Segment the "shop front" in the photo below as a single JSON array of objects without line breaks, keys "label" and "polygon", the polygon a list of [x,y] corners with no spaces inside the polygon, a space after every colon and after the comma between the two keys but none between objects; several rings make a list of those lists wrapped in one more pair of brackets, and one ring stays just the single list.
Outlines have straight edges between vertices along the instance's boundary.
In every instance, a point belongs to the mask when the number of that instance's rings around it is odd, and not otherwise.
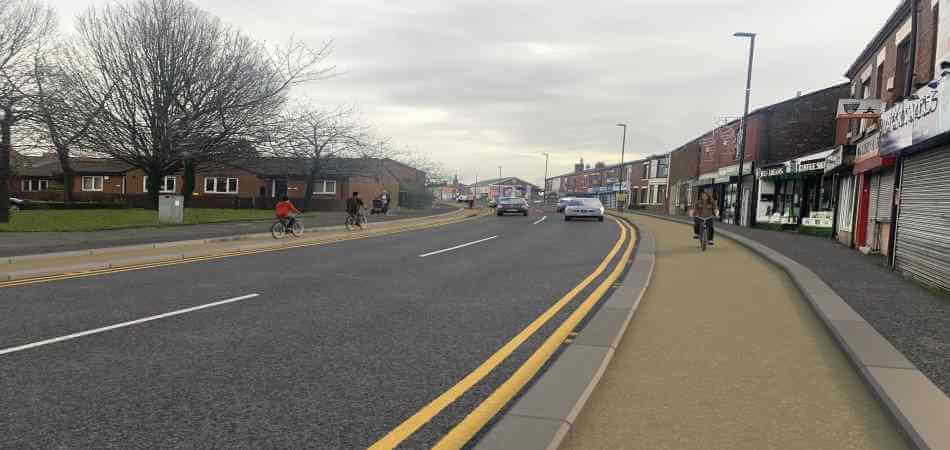
[{"label": "shop front", "polygon": [[858,193],[854,237],[854,246],[866,253],[878,253],[887,254],[891,220],[891,207],[895,178],[895,158],[891,156],[881,156],[880,151],[880,134],[876,132],[858,141],[853,170]]},{"label": "shop front", "polygon": [[833,209],[832,214],[832,235],[839,243],[849,246],[853,246],[854,212],[855,197],[856,191],[852,170],[856,149],[853,145],[842,145],[826,158],[824,176],[826,180],[830,179],[831,188],[830,192]]},{"label": "shop front", "polygon": [[833,225],[833,201],[834,195],[833,178],[824,176],[826,159],[835,149],[830,149],[781,163],[760,167],[757,172],[758,183],[757,224],[764,228],[793,229],[814,234],[831,235]]},{"label": "shop front", "polygon": [[[715,172],[710,172],[700,175],[694,186],[698,195],[705,191],[711,194],[716,202],[720,212],[720,220],[725,223],[732,224],[736,223],[736,210],[737,190],[739,175],[738,164],[720,168]],[[750,189],[746,188],[750,185],[744,180],[745,195],[743,210],[748,212],[748,202]],[[743,165],[743,176],[752,175],[752,162],[746,161]]]}]

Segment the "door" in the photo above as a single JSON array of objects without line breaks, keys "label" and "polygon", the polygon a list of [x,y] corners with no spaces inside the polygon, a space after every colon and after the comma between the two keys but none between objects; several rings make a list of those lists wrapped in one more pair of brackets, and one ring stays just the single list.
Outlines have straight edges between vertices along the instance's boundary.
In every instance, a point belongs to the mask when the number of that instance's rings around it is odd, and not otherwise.
[{"label": "door", "polygon": [[869,247],[873,250],[877,250],[880,241],[878,232],[879,226],[877,221],[878,213],[878,204],[880,197],[880,187],[881,177],[876,174],[870,177],[869,188],[869,199],[867,217],[865,246]]},{"label": "door", "polygon": [[950,200],[950,147],[944,147],[905,158],[901,180],[895,251],[895,264],[897,269],[917,280],[950,292]]},{"label": "door", "polygon": [[288,191],[288,178],[279,178],[274,180],[274,193],[276,198],[281,198],[286,195],[287,195]]}]

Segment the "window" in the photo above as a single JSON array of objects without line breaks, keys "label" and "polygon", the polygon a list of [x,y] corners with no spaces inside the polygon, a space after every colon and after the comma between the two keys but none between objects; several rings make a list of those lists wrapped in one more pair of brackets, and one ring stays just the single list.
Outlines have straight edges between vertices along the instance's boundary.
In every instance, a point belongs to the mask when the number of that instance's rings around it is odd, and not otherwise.
[{"label": "window", "polygon": [[319,194],[323,195],[328,194],[336,194],[336,181],[330,180],[319,180],[315,183],[313,195],[317,195]]},{"label": "window", "polygon": [[205,193],[238,193],[238,178],[230,177],[205,177]]},{"label": "window", "polygon": [[665,190],[666,186],[664,185],[658,185],[657,188],[657,201],[656,203],[660,204],[664,204],[666,199],[665,194]]},{"label": "window", "polygon": [[643,164],[642,169],[642,179],[646,179],[650,178],[650,164],[651,163],[647,162]]},{"label": "window", "polygon": [[[862,82],[862,89],[861,94],[863,99],[871,98],[871,89],[870,78]],[[863,134],[868,127],[869,119],[860,119],[860,128],[859,132]]]},{"label": "window", "polygon": [[667,177],[668,173],[668,162],[666,158],[662,158],[664,159],[657,160],[658,165],[657,172],[657,177],[664,178],[662,177]]},{"label": "window", "polygon": [[641,196],[640,204],[646,204],[648,201],[647,195],[648,197],[648,191],[645,187],[640,190]]},{"label": "window", "polygon": [[897,63],[894,87],[897,91],[897,97],[904,97],[906,90],[906,86],[912,81],[907,79],[907,72],[910,65],[910,48],[909,50],[910,39],[908,38],[903,41],[898,47],[897,52]]},{"label": "window", "polygon": [[[164,182],[160,187],[160,193],[172,193],[176,192],[176,176],[164,176]],[[148,192],[148,176],[143,176],[143,192]]]},{"label": "window", "polygon": [[656,200],[656,185],[650,185],[649,188],[649,196],[648,201],[649,199],[649,204],[654,204],[656,203],[655,198]]},{"label": "window", "polygon": [[103,176],[83,176],[82,180],[81,191],[103,191]]},{"label": "window", "polygon": [[22,180],[22,192],[29,192],[44,191],[48,190],[48,180],[44,179],[26,178]]}]

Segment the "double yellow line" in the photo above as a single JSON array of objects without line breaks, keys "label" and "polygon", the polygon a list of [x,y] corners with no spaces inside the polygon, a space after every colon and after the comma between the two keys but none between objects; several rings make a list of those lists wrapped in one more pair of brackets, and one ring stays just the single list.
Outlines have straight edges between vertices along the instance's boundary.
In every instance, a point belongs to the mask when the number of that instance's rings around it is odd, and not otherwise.
[{"label": "double yellow line", "polygon": [[368,231],[350,234],[340,238],[328,239],[292,244],[284,244],[252,249],[227,251],[208,255],[170,259],[148,263],[136,264],[112,268],[95,269],[84,271],[40,276],[15,280],[0,282],[0,288],[12,287],[70,279],[99,276],[110,274],[191,263],[240,256],[305,247],[324,245],[346,241],[395,234],[403,232],[420,230],[467,221],[480,216],[466,216],[421,224],[415,224],[392,228],[383,228],[380,232]]},{"label": "double yellow line", "polygon": [[495,369],[521,345],[567,305],[582,291],[603,273],[626,242],[626,249],[610,273],[584,301],[528,359],[516,372],[470,413],[436,444],[436,449],[452,449],[461,448],[499,412],[537,373],[569,335],[616,281],[622,273],[635,247],[636,239],[632,227],[625,222],[613,219],[620,229],[620,236],[611,250],[594,271],[484,362],[455,385],[425,406],[370,447],[373,450],[394,448],[408,438]]}]

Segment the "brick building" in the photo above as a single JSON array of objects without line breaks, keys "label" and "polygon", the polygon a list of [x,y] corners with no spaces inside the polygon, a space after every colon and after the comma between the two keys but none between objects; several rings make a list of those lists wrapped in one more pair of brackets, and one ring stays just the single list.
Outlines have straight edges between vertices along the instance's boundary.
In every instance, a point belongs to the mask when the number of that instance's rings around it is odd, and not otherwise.
[{"label": "brick building", "polygon": [[699,139],[695,139],[671,152],[670,157],[669,183],[670,189],[668,214],[677,215],[687,215],[692,204],[694,184],[698,181],[700,157],[700,150]]}]

